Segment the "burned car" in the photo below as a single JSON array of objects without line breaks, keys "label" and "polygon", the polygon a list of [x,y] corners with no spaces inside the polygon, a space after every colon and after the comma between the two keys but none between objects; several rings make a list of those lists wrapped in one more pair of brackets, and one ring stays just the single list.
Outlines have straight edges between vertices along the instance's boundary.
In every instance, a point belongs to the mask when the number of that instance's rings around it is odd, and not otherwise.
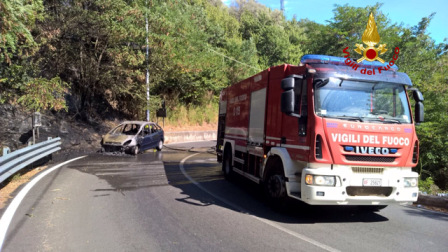
[{"label": "burned car", "polygon": [[120,152],[137,155],[145,150],[155,148],[160,151],[163,147],[164,137],[164,131],[160,126],[153,122],[137,121],[126,121],[116,127],[103,136],[101,142],[102,152]]}]

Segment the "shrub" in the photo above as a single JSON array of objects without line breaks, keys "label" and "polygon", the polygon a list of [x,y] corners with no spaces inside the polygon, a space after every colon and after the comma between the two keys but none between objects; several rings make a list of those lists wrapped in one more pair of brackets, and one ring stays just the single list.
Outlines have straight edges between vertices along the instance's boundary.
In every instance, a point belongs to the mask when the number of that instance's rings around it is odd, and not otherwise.
[{"label": "shrub", "polygon": [[439,192],[440,190],[438,186],[434,184],[434,179],[433,181],[432,177],[427,177],[426,180],[419,179],[419,184],[418,186],[420,191],[425,192],[428,194],[434,195],[435,194]]}]

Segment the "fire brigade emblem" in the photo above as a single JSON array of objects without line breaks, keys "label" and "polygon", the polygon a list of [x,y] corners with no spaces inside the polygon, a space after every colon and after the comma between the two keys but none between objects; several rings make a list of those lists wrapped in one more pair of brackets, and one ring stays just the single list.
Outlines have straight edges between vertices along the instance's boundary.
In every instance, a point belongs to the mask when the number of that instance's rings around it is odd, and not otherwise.
[{"label": "fire brigade emblem", "polygon": [[383,64],[385,61],[379,57],[379,54],[384,54],[388,49],[385,48],[387,44],[380,44],[378,48],[373,47],[380,42],[380,37],[378,32],[376,24],[372,13],[371,13],[365,30],[362,36],[362,42],[369,47],[364,48],[362,44],[356,44],[357,49],[353,50],[358,53],[364,56],[357,60],[358,64],[364,60],[371,61],[379,60]]}]

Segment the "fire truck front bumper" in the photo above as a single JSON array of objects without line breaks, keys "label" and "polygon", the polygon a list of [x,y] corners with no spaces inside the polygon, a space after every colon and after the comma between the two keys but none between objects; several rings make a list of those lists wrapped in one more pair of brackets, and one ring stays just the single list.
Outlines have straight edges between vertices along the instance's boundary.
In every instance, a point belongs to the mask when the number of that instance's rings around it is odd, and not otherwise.
[{"label": "fire truck front bumper", "polygon": [[411,167],[394,167],[390,168],[370,167],[355,167],[335,165],[333,168],[304,168],[300,176],[292,177],[288,177],[286,184],[288,195],[293,198],[299,199],[311,205],[387,205],[391,204],[413,202],[417,201],[418,195],[418,174],[411,171]]}]

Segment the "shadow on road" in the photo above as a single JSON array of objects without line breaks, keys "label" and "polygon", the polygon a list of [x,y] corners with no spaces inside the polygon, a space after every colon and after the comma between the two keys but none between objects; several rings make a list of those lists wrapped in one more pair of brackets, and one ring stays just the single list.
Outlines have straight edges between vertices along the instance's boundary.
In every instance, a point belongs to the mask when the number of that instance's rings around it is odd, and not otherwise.
[{"label": "shadow on road", "polygon": [[413,207],[409,206],[404,210],[406,214],[413,216],[425,217],[433,219],[439,221],[448,221],[448,214],[429,211]]},{"label": "shadow on road", "polygon": [[[242,177],[237,176],[231,181],[225,180],[222,174],[220,164],[207,160],[213,159],[215,156],[202,154],[199,160],[195,159],[196,157],[189,159],[190,163],[184,164],[186,172],[203,187],[214,194],[258,217],[278,222],[287,223],[302,223],[306,224],[315,223],[338,223],[361,222],[379,222],[388,221],[388,219],[378,213],[366,212],[360,211],[357,207],[349,206],[311,206],[295,200],[291,201],[287,209],[277,212],[271,209],[266,202],[260,186]],[[164,168],[170,185],[180,189],[186,197],[175,200],[199,207],[203,207],[214,205],[234,210],[239,212],[242,209],[235,209],[222,201],[206,193],[201,189],[189,181],[181,172],[179,166],[179,162],[168,162],[165,160],[173,160],[168,154],[164,154]]]},{"label": "shadow on road", "polygon": [[240,212],[242,208],[246,212],[264,219],[286,223],[338,223],[361,222],[380,222],[389,220],[378,213],[361,212],[357,207],[343,206],[312,206],[293,200],[287,209],[281,212],[277,212],[270,208],[266,202],[260,186],[238,175],[231,181],[225,180],[222,174],[220,164],[216,163],[216,157],[209,154],[201,154],[191,158],[184,164],[186,172],[205,189],[239,207],[236,209],[204,191],[189,181],[181,171],[178,162],[192,153],[185,152],[166,153],[156,152],[136,156],[103,156],[99,154],[91,154],[81,162],[77,162],[67,165],[66,168],[75,169],[81,172],[94,175],[108,183],[112,187],[98,188],[92,191],[99,193],[93,197],[102,197],[109,196],[108,192],[115,191],[124,194],[129,191],[152,187],[171,186],[181,189],[184,196],[174,199],[180,202],[198,207],[204,207],[215,205]]}]

